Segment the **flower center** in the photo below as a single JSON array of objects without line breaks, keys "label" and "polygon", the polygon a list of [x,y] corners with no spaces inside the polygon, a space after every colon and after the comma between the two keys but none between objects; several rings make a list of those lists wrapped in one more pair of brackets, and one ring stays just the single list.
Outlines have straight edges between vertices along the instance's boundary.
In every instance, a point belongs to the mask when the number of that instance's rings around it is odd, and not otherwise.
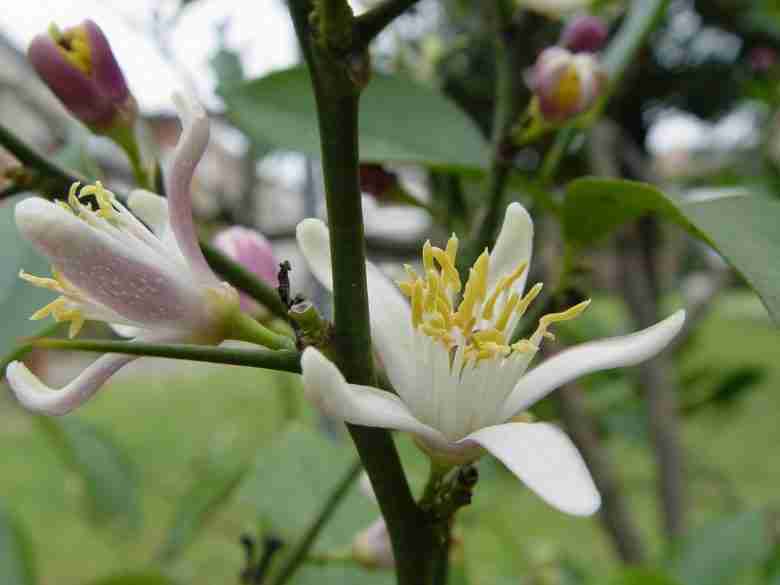
[{"label": "flower center", "polygon": [[552,323],[574,319],[588,307],[589,299],[562,312],[549,314],[542,317],[534,334],[528,339],[511,342],[514,327],[540,292],[543,284],[537,282],[524,296],[514,290],[516,282],[525,274],[527,262],[520,262],[512,271],[498,279],[492,290],[488,290],[490,258],[487,248],[469,270],[469,276],[464,289],[456,265],[458,239],[453,233],[445,249],[432,246],[428,240],[423,247],[422,253],[425,276],[418,276],[411,266],[404,266],[409,279],[398,283],[401,290],[411,301],[411,318],[414,329],[439,342],[449,351],[462,347],[465,359],[475,361],[504,358],[516,353],[536,352],[543,337],[554,337],[547,330]]},{"label": "flower center", "polygon": [[49,34],[65,58],[75,67],[87,75],[90,75],[92,71],[92,61],[88,35],[86,29],[81,26],[75,27],[62,31],[53,23],[49,28]]}]

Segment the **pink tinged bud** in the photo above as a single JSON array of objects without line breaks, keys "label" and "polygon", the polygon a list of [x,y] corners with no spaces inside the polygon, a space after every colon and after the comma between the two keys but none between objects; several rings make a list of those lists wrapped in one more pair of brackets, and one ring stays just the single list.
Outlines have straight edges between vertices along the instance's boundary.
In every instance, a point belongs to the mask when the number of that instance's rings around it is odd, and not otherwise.
[{"label": "pink tinged bud", "polygon": [[359,173],[361,191],[369,194],[380,200],[387,197],[392,190],[396,189],[399,185],[398,178],[396,174],[386,170],[382,165],[370,163],[360,165]]},{"label": "pink tinged bud", "polygon": [[127,86],[125,79],[105,36],[97,25],[90,20],[85,20],[81,25],[60,31],[53,24],[48,34],[40,34],[33,39],[28,50],[28,58],[40,77],[69,111],[82,122],[96,132],[103,133],[120,126],[132,126],[137,115],[137,105]]},{"label": "pink tinged bud", "polygon": [[756,47],[751,49],[748,55],[748,59],[751,69],[755,72],[760,74],[768,71],[778,62],[778,55],[776,51],[769,47]]},{"label": "pink tinged bud", "polygon": [[[278,262],[273,252],[270,242],[260,233],[254,230],[239,226],[235,226],[219,232],[214,239],[214,245],[221,251],[272,287],[278,287]],[[257,302],[241,292],[241,309],[247,312],[257,312]]]},{"label": "pink tinged bud", "polygon": [[566,49],[575,53],[585,52],[590,53],[594,53],[600,51],[605,44],[608,36],[608,28],[605,22],[596,16],[588,15],[576,17],[567,24],[562,33],[560,38],[559,45]]},{"label": "pink tinged bud", "polygon": [[606,75],[597,59],[591,54],[573,54],[567,50],[559,47],[551,47],[543,51],[539,56],[532,72],[529,84],[537,99],[540,111],[544,118],[552,122],[561,122],[586,111],[594,105],[606,84]]},{"label": "pink tinged bud", "polygon": [[393,568],[395,564],[391,541],[384,519],[380,517],[368,527],[356,535],[352,545],[352,552],[354,560],[365,567],[370,568]]}]

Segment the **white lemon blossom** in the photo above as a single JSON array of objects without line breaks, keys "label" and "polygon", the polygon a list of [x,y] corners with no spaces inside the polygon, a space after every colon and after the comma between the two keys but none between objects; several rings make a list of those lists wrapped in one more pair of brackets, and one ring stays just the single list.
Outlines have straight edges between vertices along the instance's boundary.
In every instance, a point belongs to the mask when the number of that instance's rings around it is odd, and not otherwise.
[{"label": "white lemon blossom", "polygon": [[[396,286],[369,262],[367,270],[372,340],[398,396],[375,388],[347,383],[337,367],[313,347],[305,350],[302,361],[305,395],[325,413],[354,424],[400,430],[412,433],[418,445],[440,464],[461,464],[474,461],[488,450],[543,499],[568,514],[591,515],[600,506],[600,496],[578,451],[565,434],[552,424],[521,422],[516,417],[554,389],[582,375],[599,370],[636,364],[658,353],[677,334],[685,318],[682,310],[652,327],[631,335],[582,344],[558,354],[526,373],[552,323],[576,317],[588,305],[587,301],[564,312],[543,316],[534,335],[511,345],[511,332],[542,287],[538,284],[524,292],[532,248],[533,224],[524,207],[514,203],[509,206],[493,253],[484,252],[477,260],[463,288],[455,264],[458,242],[454,235],[443,250],[426,243],[423,249],[424,274],[419,276],[408,266],[409,279]],[[320,220],[308,219],[297,226],[298,242],[314,275],[326,288],[333,289],[328,230]]]},{"label": "white lemon blossom", "polygon": [[[196,103],[179,96],[174,97],[184,127],[167,179],[168,200],[148,191],[136,190],[129,196],[127,204],[132,213],[99,183],[81,188],[76,183],[72,186],[67,201],[54,203],[37,197],[24,200],[15,207],[16,224],[22,235],[51,261],[53,278],[36,277],[21,271],[20,276],[31,284],[57,292],[60,296],[34,314],[31,319],[41,319],[51,315],[58,321],[70,321],[70,337],[77,334],[86,320],[106,321],[136,340],[147,342],[183,342],[216,344],[231,336],[244,338],[253,325],[239,312],[239,296],[233,287],[219,280],[208,266],[199,246],[192,217],[190,185],[194,169],[204,152],[209,138],[209,123],[205,111]],[[19,401],[30,410],[51,414],[65,414],[92,397],[110,376],[138,356],[107,354],[99,358],[62,389],[55,391],[47,387],[21,362],[12,362],[7,369],[7,378]],[[84,201],[85,197],[94,198],[96,206]]]}]

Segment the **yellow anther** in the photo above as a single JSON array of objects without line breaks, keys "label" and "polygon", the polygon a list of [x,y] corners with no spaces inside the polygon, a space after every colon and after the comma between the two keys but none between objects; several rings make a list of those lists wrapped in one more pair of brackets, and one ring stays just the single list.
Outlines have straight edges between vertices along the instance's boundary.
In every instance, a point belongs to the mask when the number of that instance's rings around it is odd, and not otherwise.
[{"label": "yellow anther", "polygon": [[438,273],[434,270],[429,270],[427,276],[427,283],[425,299],[425,311],[433,311],[435,308],[437,299],[439,295],[440,283],[441,279]]},{"label": "yellow anther", "polygon": [[422,252],[423,258],[423,263],[426,274],[427,272],[435,268],[433,258],[432,249],[432,245],[428,239],[423,246]]},{"label": "yellow anther", "polygon": [[75,337],[80,331],[85,323],[85,319],[81,311],[76,309],[72,309],[61,313],[58,320],[65,321],[70,321],[68,336],[71,338]]},{"label": "yellow anther", "polygon": [[506,281],[505,287],[511,288],[515,283],[525,272],[528,266],[527,262],[521,262],[510,274],[505,277]]},{"label": "yellow anther", "polygon": [[461,288],[460,276],[451,259],[447,252],[436,247],[432,247],[431,250],[431,254],[440,265],[444,280],[445,285],[453,289],[453,292],[459,292]]},{"label": "yellow anther", "polygon": [[559,108],[566,109],[570,108],[576,104],[580,99],[581,95],[581,86],[579,74],[575,65],[570,65],[559,79],[558,84],[555,90],[555,102]]},{"label": "yellow anther", "polygon": [[37,287],[46,289],[61,293],[64,292],[61,282],[54,278],[41,277],[35,276],[25,272],[24,270],[20,270],[18,277]]},{"label": "yellow anther", "polygon": [[397,284],[402,293],[406,296],[410,298],[412,297],[414,285],[414,281],[398,281]]},{"label": "yellow anther", "polygon": [[67,199],[70,206],[74,211],[78,211],[81,207],[78,196],[78,191],[80,184],[79,182],[75,182],[70,186]]},{"label": "yellow anther", "polygon": [[55,203],[62,208],[72,214],[74,213],[73,209],[66,203],[65,202],[60,200],[56,200]]},{"label": "yellow anther", "polygon": [[525,295],[518,304],[517,308],[517,312],[518,318],[521,318],[525,313],[530,305],[540,293],[543,287],[543,283],[536,283]]},{"label": "yellow anther", "polygon": [[538,351],[538,347],[526,339],[523,339],[511,345],[511,349],[515,352],[520,353],[525,353],[534,352]]},{"label": "yellow anther", "polygon": [[67,301],[64,297],[59,297],[33,313],[30,318],[30,320],[40,320],[45,318],[52,314],[55,316],[55,320],[59,321],[59,316]]},{"label": "yellow anther", "polygon": [[531,338],[532,343],[537,344],[543,336],[549,338],[547,330],[550,325],[557,322],[567,321],[575,318],[581,314],[589,305],[591,301],[589,299],[561,312],[548,314],[540,318],[538,328]]},{"label": "yellow anther", "polygon": [[452,308],[447,298],[440,295],[436,300],[436,309],[439,315],[444,321],[446,329],[450,330],[453,325],[453,321]]},{"label": "yellow anther", "polygon": [[446,248],[446,253],[453,267],[456,263],[457,254],[459,245],[459,241],[456,235],[453,233],[447,243]]},{"label": "yellow anther", "polygon": [[484,299],[487,293],[487,286],[489,267],[489,262],[490,256],[487,247],[474,264],[473,269],[473,273],[470,273],[469,283],[474,282],[474,293],[480,301]]},{"label": "yellow anther", "polygon": [[476,344],[479,345],[491,342],[498,344],[503,344],[505,340],[505,336],[502,332],[495,329],[486,329],[475,332],[472,337]]},{"label": "yellow anther", "polygon": [[412,266],[408,264],[404,264],[403,267],[410,281],[414,281],[418,279],[418,276],[416,272]]},{"label": "yellow anther", "polygon": [[509,319],[520,301],[520,296],[516,293],[512,293],[503,308],[501,314],[496,322],[496,329],[503,331],[506,329]]},{"label": "yellow anther", "polygon": [[414,283],[412,294],[412,326],[416,328],[423,323],[424,301],[424,289],[422,280],[418,279]]},{"label": "yellow anther", "polygon": [[63,55],[72,65],[87,75],[91,74],[92,68],[92,60],[89,39],[85,28],[81,26],[75,27],[63,33],[53,23],[49,28],[49,33],[52,38]]}]

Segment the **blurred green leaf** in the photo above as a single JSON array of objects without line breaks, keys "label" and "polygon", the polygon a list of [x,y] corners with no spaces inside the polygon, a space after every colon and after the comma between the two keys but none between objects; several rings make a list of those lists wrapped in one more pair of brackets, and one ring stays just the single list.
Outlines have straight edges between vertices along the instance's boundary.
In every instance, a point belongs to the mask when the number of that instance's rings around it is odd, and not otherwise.
[{"label": "blurred green leaf", "polygon": [[0,507],[0,582],[4,585],[34,585],[37,581],[32,547],[28,537],[19,524],[4,508]]},{"label": "blurred green leaf", "polygon": [[160,573],[124,573],[102,578],[96,581],[92,581],[89,585],[178,585],[175,581],[168,577]]},{"label": "blurred green leaf", "polygon": [[672,571],[684,585],[726,585],[733,583],[747,571],[766,561],[771,550],[771,543],[766,515],[761,511],[755,510],[714,521],[689,535],[681,544],[672,565]]},{"label": "blurred green leaf", "polygon": [[229,453],[221,453],[219,460],[211,462],[186,493],[178,500],[175,516],[166,541],[157,556],[161,562],[170,562],[176,559],[194,539],[212,514],[232,496],[248,469],[248,465],[243,459],[239,459]]},{"label": "blurred green leaf", "polygon": [[91,520],[100,525],[109,525],[120,530],[135,531],[141,526],[141,506],[138,474],[135,466],[127,454],[106,431],[78,417],[71,416],[62,418],[46,417],[35,417],[36,421],[46,433],[63,457],[68,467],[80,477],[84,483],[87,507]]},{"label": "blurred green leaf", "polygon": [[[438,92],[403,77],[376,74],[361,98],[360,136],[361,160],[367,162],[396,162],[417,163],[429,166],[467,170],[483,170],[487,164],[487,148],[485,140],[470,119],[449,100]],[[320,143],[315,104],[308,73],[304,68],[293,68],[223,89],[229,119],[252,139],[262,144],[272,144],[281,149],[297,150],[316,157],[320,156]]]},{"label": "blurred green leaf", "polygon": [[23,269],[33,274],[46,275],[50,271],[47,263],[19,234],[14,223],[14,204],[22,198],[14,198],[0,203],[0,313],[3,317],[3,326],[0,330],[0,355],[8,354],[15,348],[20,337],[32,335],[41,329],[41,323],[29,321],[29,316],[36,310],[54,298],[53,293],[34,287],[18,278],[19,269]]},{"label": "blurred green leaf", "polygon": [[668,575],[658,570],[639,568],[630,568],[623,571],[620,576],[615,579],[613,585],[680,585],[680,582]]},{"label": "blurred green leaf", "polygon": [[658,213],[712,246],[738,271],[759,295],[775,321],[780,323],[780,264],[774,260],[780,256],[780,231],[776,228],[780,220],[780,202],[754,196],[741,196],[731,191],[714,191],[711,197],[687,201],[680,201],[647,184],[621,180],[587,178],[574,181],[568,185],[563,214],[564,229],[567,237],[572,243],[585,245],[597,241],[624,223],[650,213]]},{"label": "blurred green leaf", "polygon": [[[241,486],[237,497],[253,506],[257,512],[259,524],[281,538],[285,545],[280,554],[282,558],[313,521],[327,498],[354,460],[354,450],[344,442],[339,442],[319,431],[294,422],[282,435],[258,451],[255,465]],[[355,535],[380,515],[376,503],[354,486],[339,506],[314,545],[313,551],[342,551],[350,546]],[[393,573],[388,571],[368,571],[358,567],[338,566],[304,566],[295,575],[293,582],[297,585],[340,585],[389,584],[394,582]]]}]

